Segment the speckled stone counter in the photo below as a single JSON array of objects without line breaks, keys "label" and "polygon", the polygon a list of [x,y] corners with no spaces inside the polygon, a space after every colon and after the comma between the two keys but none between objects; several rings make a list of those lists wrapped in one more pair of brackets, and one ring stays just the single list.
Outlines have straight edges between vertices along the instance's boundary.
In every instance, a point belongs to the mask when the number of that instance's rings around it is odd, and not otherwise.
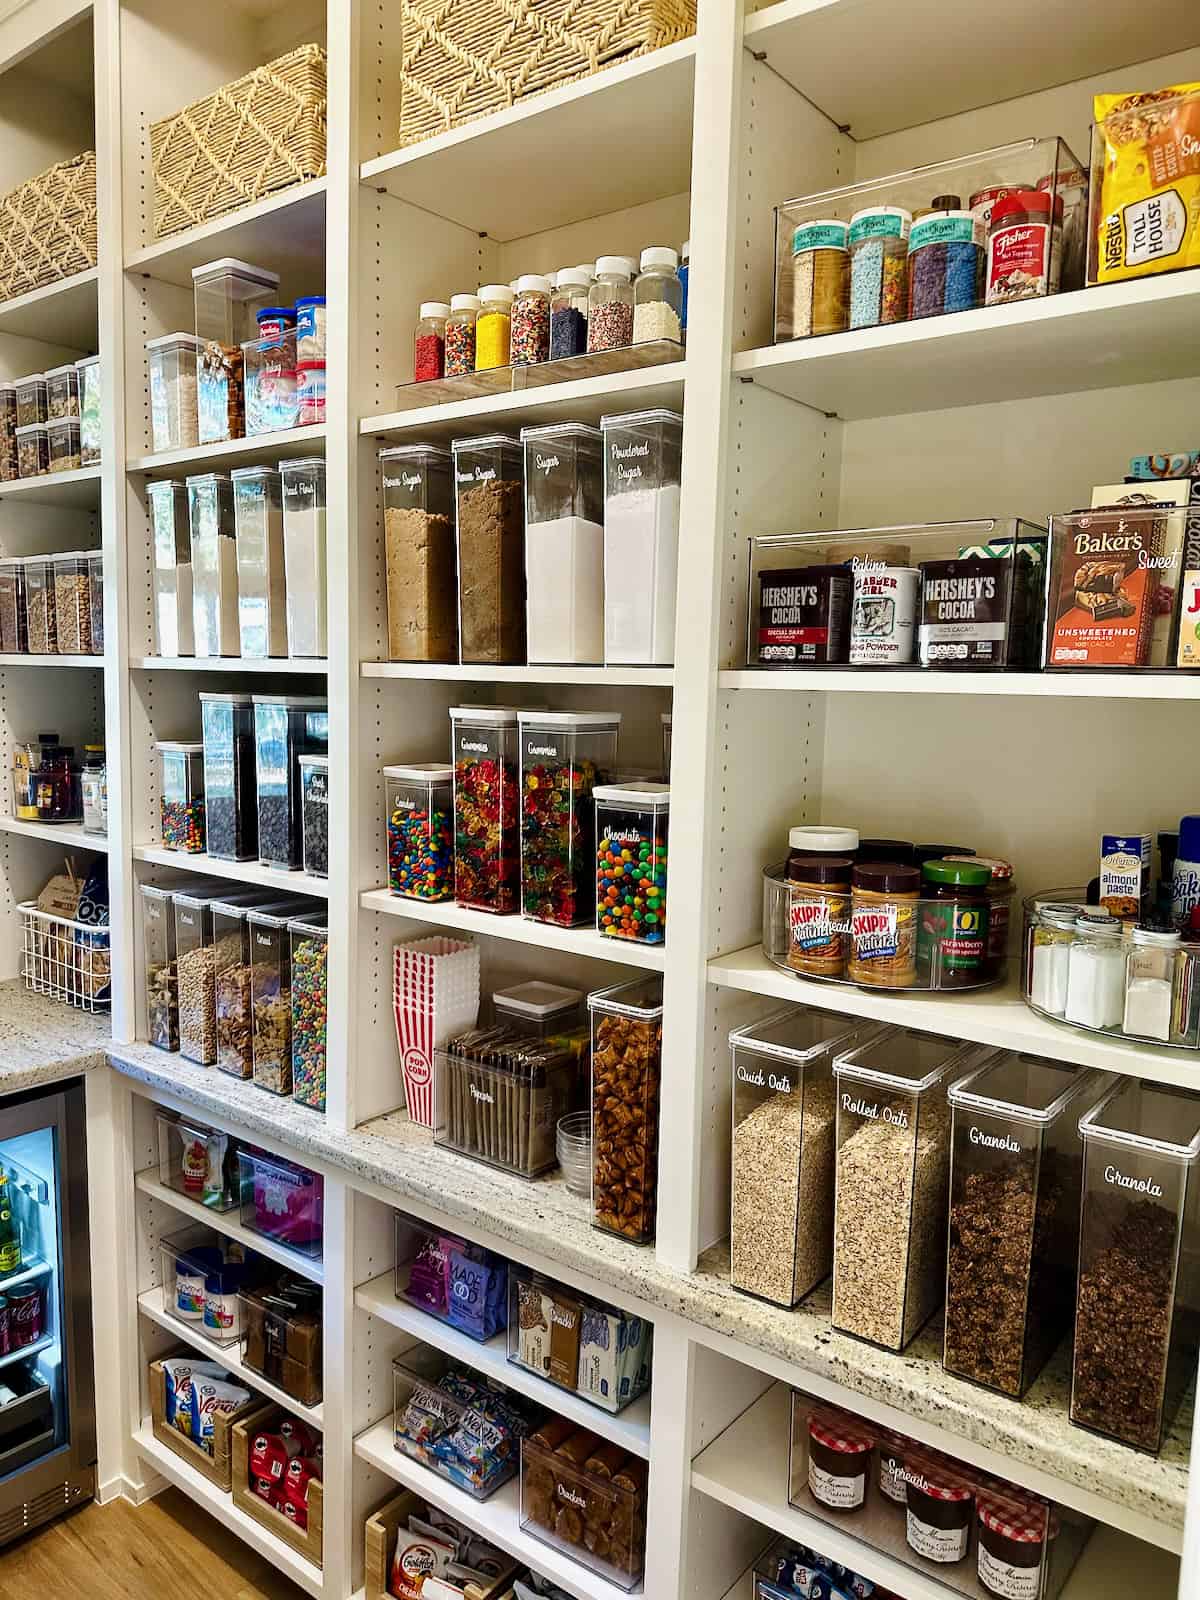
[{"label": "speckled stone counter", "polygon": [[106,1064],[111,1035],[108,1014],[87,1014],[27,990],[19,980],[0,983],[0,1097],[75,1076]]}]

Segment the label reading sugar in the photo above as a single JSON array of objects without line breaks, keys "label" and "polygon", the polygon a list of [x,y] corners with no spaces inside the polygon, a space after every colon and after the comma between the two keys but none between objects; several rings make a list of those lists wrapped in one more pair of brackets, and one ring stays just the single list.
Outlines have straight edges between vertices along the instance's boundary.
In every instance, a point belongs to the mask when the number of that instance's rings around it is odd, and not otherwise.
[{"label": "label reading sugar", "polygon": [[834,1509],[854,1509],[864,1504],[866,1476],[864,1472],[853,1477],[836,1476],[824,1470],[810,1457],[808,1469],[809,1488],[816,1499],[822,1504]]},{"label": "label reading sugar", "polygon": [[1006,1600],[1037,1600],[1041,1590],[1042,1571],[1040,1563],[1030,1567],[1013,1567],[988,1551],[981,1538],[978,1549],[978,1571],[980,1580],[989,1592]]},{"label": "label reading sugar", "polygon": [[918,1554],[931,1561],[943,1564],[955,1563],[966,1557],[969,1541],[969,1525],[961,1528],[940,1529],[923,1522],[909,1509],[907,1513],[907,1538],[909,1546]]}]

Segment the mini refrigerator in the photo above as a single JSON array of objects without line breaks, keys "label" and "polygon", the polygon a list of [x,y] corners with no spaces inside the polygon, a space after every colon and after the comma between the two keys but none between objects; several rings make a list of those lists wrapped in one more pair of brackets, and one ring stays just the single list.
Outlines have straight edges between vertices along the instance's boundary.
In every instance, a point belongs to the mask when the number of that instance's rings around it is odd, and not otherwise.
[{"label": "mini refrigerator", "polygon": [[96,1439],[87,1194],[85,1094],[80,1082],[0,1099],[0,1547],[93,1497],[95,1489]]}]

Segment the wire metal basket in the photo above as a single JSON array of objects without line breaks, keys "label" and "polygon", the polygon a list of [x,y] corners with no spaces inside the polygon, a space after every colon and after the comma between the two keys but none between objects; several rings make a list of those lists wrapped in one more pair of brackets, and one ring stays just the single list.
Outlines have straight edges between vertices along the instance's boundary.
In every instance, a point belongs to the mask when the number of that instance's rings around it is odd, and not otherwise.
[{"label": "wire metal basket", "polygon": [[111,969],[110,930],[40,910],[35,901],[18,905],[21,927],[21,974],[25,988],[92,1013],[109,1012],[111,1004]]}]

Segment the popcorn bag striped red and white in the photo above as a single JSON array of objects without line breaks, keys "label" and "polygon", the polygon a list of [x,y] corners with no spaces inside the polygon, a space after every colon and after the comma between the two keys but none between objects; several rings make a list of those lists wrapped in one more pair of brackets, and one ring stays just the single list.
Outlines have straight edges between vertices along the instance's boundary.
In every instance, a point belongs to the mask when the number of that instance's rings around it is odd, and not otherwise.
[{"label": "popcorn bag striped red and white", "polygon": [[473,1026],[478,1018],[480,986],[479,946],[473,942],[434,936],[398,943],[394,948],[394,1011],[397,1042],[407,1108],[412,1121],[424,1127],[434,1126],[434,1051],[456,1033]]}]

